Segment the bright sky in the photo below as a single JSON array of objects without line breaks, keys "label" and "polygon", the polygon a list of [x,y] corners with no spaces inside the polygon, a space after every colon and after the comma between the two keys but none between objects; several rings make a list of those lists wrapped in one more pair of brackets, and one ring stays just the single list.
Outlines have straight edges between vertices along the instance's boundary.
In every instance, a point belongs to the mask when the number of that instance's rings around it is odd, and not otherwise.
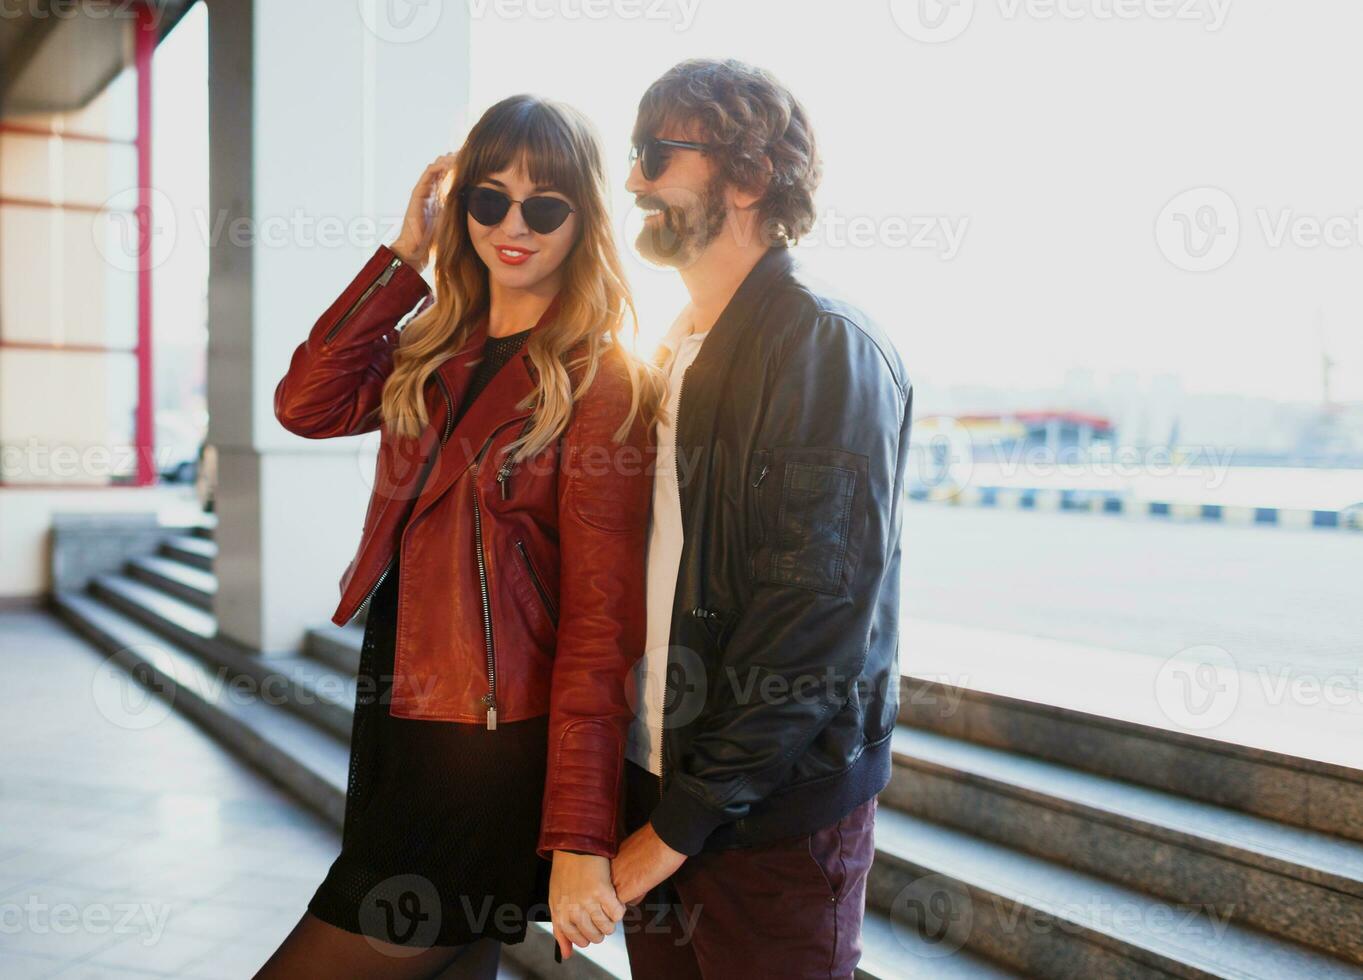
[{"label": "bright sky", "polygon": [[[945,43],[922,43],[900,29],[921,9],[933,16],[938,0],[830,3],[817,0],[647,1],[614,9],[653,9],[661,19],[571,18],[582,0],[544,0],[526,7],[553,15],[496,17],[488,0],[473,26],[472,113],[515,91],[535,91],[571,102],[597,120],[622,186],[633,111],[645,86],[677,60],[694,56],[734,56],[768,67],[793,89],[812,114],[826,163],[820,211],[893,232],[892,221],[906,222],[921,242],[925,226],[935,247],[825,245],[818,234],[806,260],[880,318],[920,381],[1026,387],[1058,383],[1070,366],[1107,372],[1177,373],[1187,389],[1316,401],[1320,390],[1319,309],[1339,368],[1337,394],[1363,400],[1363,241],[1359,226],[1363,132],[1354,121],[1358,37],[1363,35],[1363,3],[1275,4],[1245,0],[958,0],[943,12],[948,33],[970,12],[969,25]],[[1176,193],[1205,185],[1225,190],[1240,221],[1239,248],[1221,269],[1184,272],[1164,256],[1156,241],[1156,217]],[[650,333],[664,330],[681,296],[674,275],[649,272],[636,261],[631,265]],[[1329,220],[1337,245],[1310,244],[1310,220]],[[965,228],[958,252],[947,260],[947,234]],[[615,209],[623,215],[631,201],[621,188]]]},{"label": "bright sky", "polygon": [[[1363,131],[1354,120],[1358,36],[1363,36],[1363,3],[1271,4],[1256,0],[958,0],[885,0],[840,4],[808,0],[446,0],[449,12],[472,11],[472,114],[514,91],[534,91],[571,102],[595,119],[607,146],[618,217],[625,216],[628,137],[639,95],[665,68],[688,56],[736,56],[769,68],[794,89],[813,117],[826,165],[819,210],[828,218],[802,254],[806,262],[877,316],[900,348],[915,382],[1030,388],[1058,384],[1068,368],[1091,368],[1100,387],[1109,373],[1177,374],[1186,389],[1316,401],[1320,392],[1322,329],[1337,364],[1336,397],[1363,399],[1363,230],[1360,225]],[[207,163],[197,155],[203,107],[201,88],[158,85],[158,184],[189,173],[198,185],[166,188],[176,198],[201,193]],[[650,269],[626,250],[647,336],[656,341],[684,298],[676,274]],[[204,72],[200,6],[157,55],[160,80]],[[1176,253],[1183,236],[1231,227],[1238,220],[1237,249]],[[1197,187],[1188,208],[1171,198]],[[1186,271],[1201,261],[1220,265],[1208,272]],[[1329,233],[1326,244],[1311,237],[1318,223]]]}]

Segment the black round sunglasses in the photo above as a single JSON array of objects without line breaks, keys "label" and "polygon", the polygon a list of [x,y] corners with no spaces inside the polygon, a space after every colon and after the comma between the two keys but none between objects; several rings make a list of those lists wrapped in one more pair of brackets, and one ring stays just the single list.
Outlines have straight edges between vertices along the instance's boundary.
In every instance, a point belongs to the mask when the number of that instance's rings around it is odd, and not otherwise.
[{"label": "black round sunglasses", "polygon": [[545,196],[534,196],[518,201],[501,191],[494,188],[476,186],[460,191],[467,212],[477,222],[486,226],[495,226],[503,221],[513,203],[520,204],[523,220],[531,230],[539,234],[548,234],[559,228],[575,210],[565,201],[560,198]]}]

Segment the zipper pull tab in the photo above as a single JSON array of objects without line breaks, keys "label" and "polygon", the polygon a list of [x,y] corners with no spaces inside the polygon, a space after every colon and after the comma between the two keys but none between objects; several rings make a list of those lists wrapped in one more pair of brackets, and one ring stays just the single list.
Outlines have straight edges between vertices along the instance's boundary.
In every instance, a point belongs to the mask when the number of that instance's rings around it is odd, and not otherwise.
[{"label": "zipper pull tab", "polygon": [[487,711],[487,721],[486,726],[487,730],[495,730],[497,726],[497,711],[495,706],[490,706]]},{"label": "zipper pull tab", "polygon": [[[516,460],[515,453],[508,453],[498,471],[496,478],[501,492],[501,496],[503,500],[507,499],[509,492],[509,480],[510,474]],[[527,432],[529,427],[529,423],[527,423]]]},{"label": "zipper pull tab", "polygon": [[763,481],[769,470],[769,466],[765,463],[751,485],[755,488],[758,487],[762,481]]}]

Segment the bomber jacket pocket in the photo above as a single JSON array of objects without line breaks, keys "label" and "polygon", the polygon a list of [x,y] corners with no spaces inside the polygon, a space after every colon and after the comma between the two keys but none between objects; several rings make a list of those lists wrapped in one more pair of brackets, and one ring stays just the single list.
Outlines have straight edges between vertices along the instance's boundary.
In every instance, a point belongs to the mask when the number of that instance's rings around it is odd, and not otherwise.
[{"label": "bomber jacket pocket", "polygon": [[833,448],[774,447],[758,466],[757,507],[760,513],[761,543],[753,558],[754,581],[794,586],[837,595],[847,595],[851,569],[860,552],[860,541],[865,524],[868,461],[864,455]]}]

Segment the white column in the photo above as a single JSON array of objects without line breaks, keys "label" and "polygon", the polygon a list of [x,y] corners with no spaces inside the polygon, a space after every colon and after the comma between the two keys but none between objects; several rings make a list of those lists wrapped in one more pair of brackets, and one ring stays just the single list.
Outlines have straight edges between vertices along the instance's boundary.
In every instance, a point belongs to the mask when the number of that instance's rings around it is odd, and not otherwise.
[{"label": "white column", "polygon": [[267,654],[296,651],[308,627],[326,623],[338,599],[337,581],[359,540],[377,436],[308,441],[286,432],[273,417],[273,392],[298,342],[381,242],[391,242],[413,184],[430,159],[451,149],[463,129],[468,91],[468,17],[466,4],[383,0],[209,0],[211,185],[210,213],[201,227],[211,238],[209,301],[209,440],[219,449],[217,611],[220,632]]}]

